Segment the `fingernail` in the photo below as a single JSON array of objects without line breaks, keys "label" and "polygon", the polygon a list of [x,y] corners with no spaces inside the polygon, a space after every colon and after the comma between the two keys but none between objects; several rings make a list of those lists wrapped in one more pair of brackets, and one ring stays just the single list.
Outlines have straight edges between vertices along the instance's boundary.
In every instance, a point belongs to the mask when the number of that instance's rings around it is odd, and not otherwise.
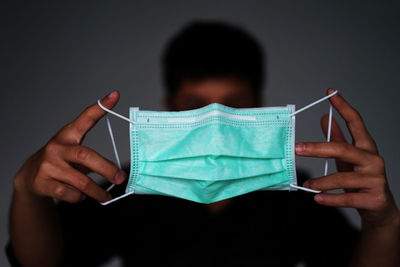
[{"label": "fingernail", "polygon": [[309,181],[305,181],[307,182],[304,182],[302,186],[308,188],[309,188]]},{"label": "fingernail", "polygon": [[329,88],[327,91],[328,94],[330,94],[334,92],[335,90],[333,88]]},{"label": "fingernail", "polygon": [[296,153],[300,153],[304,151],[305,151],[305,144],[303,143],[298,143],[300,144],[296,144],[295,149]]},{"label": "fingernail", "polygon": [[115,176],[114,178],[115,184],[121,184],[123,181],[124,183],[124,181],[126,177],[126,175],[124,171],[118,171]]},{"label": "fingernail", "polygon": [[318,194],[314,196],[314,200],[318,202],[320,202],[324,199],[323,198],[320,194]]}]

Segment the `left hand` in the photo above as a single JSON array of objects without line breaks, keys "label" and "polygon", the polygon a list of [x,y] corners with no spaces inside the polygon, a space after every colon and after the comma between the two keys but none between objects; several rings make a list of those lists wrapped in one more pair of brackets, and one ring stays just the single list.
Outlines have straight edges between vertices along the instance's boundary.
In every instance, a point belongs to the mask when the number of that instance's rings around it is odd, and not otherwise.
[{"label": "left hand", "polygon": [[[338,172],[319,178],[308,180],[302,186],[316,190],[327,191],[337,189],[344,189],[344,193],[333,194],[327,193],[323,193],[317,194],[314,198],[316,202],[323,205],[339,207],[351,207],[357,209],[363,221],[363,225],[378,226],[384,226],[399,222],[400,214],[393,197],[389,189],[386,176],[384,159],[378,154],[378,150],[374,141],[368,132],[366,127],[359,113],[345,101],[343,97],[337,94],[329,99],[331,103],[345,121],[353,141],[351,145],[347,143],[336,121],[332,120],[331,137],[331,142],[314,143],[310,142],[296,144],[296,154],[300,156],[326,158],[335,158],[338,170]],[[323,129],[326,135],[328,121],[327,116],[324,116],[321,122]],[[328,89],[328,94],[332,93],[334,89]]]}]

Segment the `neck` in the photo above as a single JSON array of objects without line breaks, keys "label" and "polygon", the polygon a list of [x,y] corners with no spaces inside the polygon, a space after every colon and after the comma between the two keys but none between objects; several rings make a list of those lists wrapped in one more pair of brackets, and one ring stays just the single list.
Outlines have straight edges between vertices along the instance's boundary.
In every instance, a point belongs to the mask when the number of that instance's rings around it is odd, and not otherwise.
[{"label": "neck", "polygon": [[231,202],[231,200],[230,199],[227,199],[213,203],[207,205],[207,209],[208,209],[210,213],[214,214],[218,214],[222,212]]}]

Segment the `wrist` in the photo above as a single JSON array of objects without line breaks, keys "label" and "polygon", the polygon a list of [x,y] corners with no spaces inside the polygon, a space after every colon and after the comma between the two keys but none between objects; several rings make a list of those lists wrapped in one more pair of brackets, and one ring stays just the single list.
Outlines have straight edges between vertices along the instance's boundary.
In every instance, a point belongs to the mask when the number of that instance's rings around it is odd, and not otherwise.
[{"label": "wrist", "polygon": [[365,232],[365,231],[369,232],[373,231],[376,232],[380,232],[385,231],[383,232],[392,231],[396,231],[400,233],[400,213],[399,211],[395,206],[394,209],[385,219],[378,223],[375,222],[373,223],[367,221],[363,221],[362,224],[362,231]]},{"label": "wrist", "polygon": [[22,168],[17,174],[14,179],[13,183],[14,195],[20,198],[21,197],[31,199],[43,199],[46,197],[41,196],[34,192],[29,178],[29,173],[35,173],[31,171],[30,172],[29,167],[27,171],[24,165]]},{"label": "wrist", "polygon": [[53,203],[53,199],[51,197],[43,196],[37,194],[29,187],[23,179],[19,179],[17,176],[14,180],[14,193],[13,198],[16,203],[19,203],[23,205],[28,205],[28,206],[40,204],[40,205],[44,204],[47,205]]}]

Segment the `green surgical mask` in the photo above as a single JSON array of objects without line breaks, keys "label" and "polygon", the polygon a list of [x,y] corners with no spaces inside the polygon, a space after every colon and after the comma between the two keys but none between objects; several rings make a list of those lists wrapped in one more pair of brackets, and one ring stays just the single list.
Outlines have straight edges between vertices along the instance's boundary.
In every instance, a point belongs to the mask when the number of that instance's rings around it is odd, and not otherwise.
[{"label": "green surgical mask", "polygon": [[[181,198],[201,203],[211,203],[258,190],[296,190],[303,187],[297,186],[295,159],[295,106],[237,109],[214,103],[199,109],[175,112],[143,111],[138,108],[130,108],[130,118],[128,119],[101,106],[105,110],[130,122],[131,168],[128,184],[124,195],[102,204],[107,204],[131,194],[155,194]],[[110,123],[107,118],[110,134],[113,139]],[[118,164],[119,164],[118,154],[116,153]],[[115,144],[113,140],[114,150],[116,151]]]}]

